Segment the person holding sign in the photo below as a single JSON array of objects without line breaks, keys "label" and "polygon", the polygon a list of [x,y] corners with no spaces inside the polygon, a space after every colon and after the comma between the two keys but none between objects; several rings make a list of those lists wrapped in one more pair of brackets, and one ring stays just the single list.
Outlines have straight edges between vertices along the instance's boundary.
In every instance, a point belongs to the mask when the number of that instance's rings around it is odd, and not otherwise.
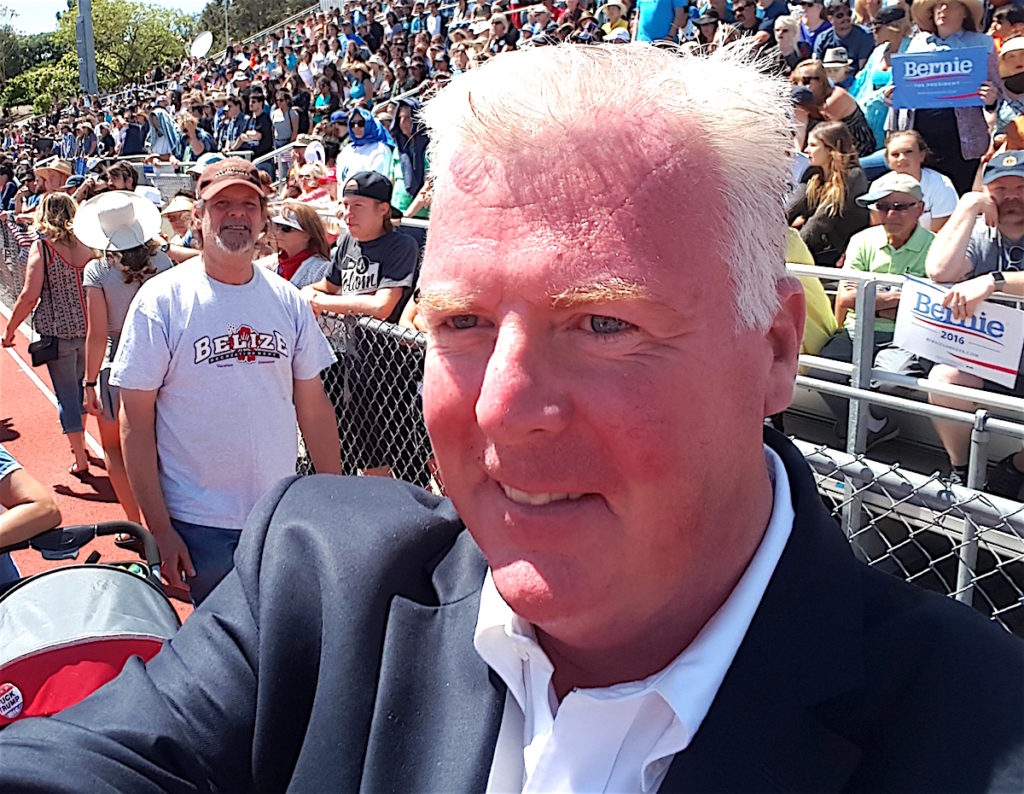
[{"label": "person holding sign", "polygon": [[[1024,277],[1018,274],[1024,264],[1024,151],[1009,151],[996,156],[985,167],[982,191],[965,194],[960,200],[949,221],[938,234],[927,259],[927,276],[938,283],[958,282],[946,297],[944,305],[953,309],[954,320],[972,316],[981,303],[996,291],[1017,294]],[[935,420],[934,425],[950,460],[952,482],[966,483],[971,431],[968,425]],[[1024,452],[1000,460],[989,479],[985,489],[998,495],[1016,498],[1024,481]],[[942,364],[937,364],[928,375],[930,380],[1024,397],[1024,383],[1019,376],[1012,389]],[[935,405],[970,411],[977,407],[972,402],[934,394],[929,399]]]},{"label": "person holding sign", "polygon": [[988,151],[990,141],[989,130],[981,105],[994,108],[1001,95],[1001,85],[993,39],[980,31],[984,12],[982,0],[916,0],[911,15],[921,31],[912,38],[906,55],[974,48],[983,48],[988,54],[985,80],[981,82],[978,94],[980,98],[976,106],[905,107],[896,111],[887,123],[887,129],[917,129],[936,159],[936,168],[950,177],[959,194],[971,191],[982,156]]}]

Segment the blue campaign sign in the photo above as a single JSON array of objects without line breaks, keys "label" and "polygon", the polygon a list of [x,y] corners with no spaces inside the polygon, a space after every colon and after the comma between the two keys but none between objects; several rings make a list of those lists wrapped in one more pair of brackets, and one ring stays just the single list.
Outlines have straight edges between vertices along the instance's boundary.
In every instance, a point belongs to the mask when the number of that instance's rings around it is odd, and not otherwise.
[{"label": "blue campaign sign", "polygon": [[987,75],[988,51],[985,47],[969,47],[965,48],[912,54],[892,55],[891,59],[894,84],[893,106],[897,108],[942,108],[983,105],[977,91]]}]

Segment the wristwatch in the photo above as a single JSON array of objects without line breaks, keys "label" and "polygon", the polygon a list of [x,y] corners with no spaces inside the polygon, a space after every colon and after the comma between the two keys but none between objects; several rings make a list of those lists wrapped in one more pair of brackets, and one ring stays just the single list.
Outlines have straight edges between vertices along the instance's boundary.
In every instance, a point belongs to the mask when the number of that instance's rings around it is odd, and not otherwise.
[{"label": "wristwatch", "polygon": [[94,388],[98,385],[96,381],[83,381],[83,384],[82,384],[84,388]]},{"label": "wristwatch", "polygon": [[995,271],[990,274],[996,291],[1002,291],[1006,283],[1005,275],[1000,271]]}]

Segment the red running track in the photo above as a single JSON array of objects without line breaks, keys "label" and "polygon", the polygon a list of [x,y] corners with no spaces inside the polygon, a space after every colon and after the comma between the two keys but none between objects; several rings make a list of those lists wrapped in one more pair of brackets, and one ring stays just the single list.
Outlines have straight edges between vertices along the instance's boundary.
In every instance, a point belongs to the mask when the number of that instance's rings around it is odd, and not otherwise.
[{"label": "red running track", "polygon": [[[67,472],[74,458],[60,430],[55,402],[45,367],[32,369],[27,349],[28,341],[19,328],[14,348],[0,350],[0,441],[28,472],[45,485],[51,486],[65,525],[91,523],[125,518],[104,469],[98,440],[99,436],[94,417],[86,416],[86,430],[94,441],[89,444],[90,475],[80,479]],[[132,553],[115,547],[111,537],[97,539],[82,550],[76,562],[82,562],[94,549],[101,554],[101,561],[120,561],[132,558]],[[46,562],[35,552],[23,551],[13,555],[23,577],[67,563]],[[181,619],[192,612],[190,603],[171,599]],[[7,317],[6,307],[0,310]]]}]

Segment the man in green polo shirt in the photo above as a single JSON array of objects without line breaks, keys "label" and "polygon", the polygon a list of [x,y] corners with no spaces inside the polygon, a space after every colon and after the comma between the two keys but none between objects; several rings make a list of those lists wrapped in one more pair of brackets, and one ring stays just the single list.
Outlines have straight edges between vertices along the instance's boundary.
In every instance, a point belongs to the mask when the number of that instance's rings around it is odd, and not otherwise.
[{"label": "man in green polo shirt", "polygon": [[[846,249],[844,269],[899,275],[907,274],[926,278],[925,262],[934,234],[918,222],[924,209],[922,188],[918,181],[909,175],[891,172],[873,182],[870,191],[857,199],[859,205],[870,208],[880,220],[880,225],[870,227],[852,236]],[[892,344],[896,313],[900,297],[899,286],[879,285],[876,297],[876,315],[874,325],[874,366],[888,371],[919,376],[924,374],[916,357]],[[856,282],[841,282],[836,299],[836,318],[842,328],[823,346],[820,356],[848,362],[852,360],[855,320]],[[897,436],[899,429],[893,420],[869,413],[867,449]],[[824,396],[827,404],[837,419],[836,434],[845,438],[849,405],[847,399],[836,396]],[[845,382],[845,375],[815,371],[815,376],[836,382]]]}]

